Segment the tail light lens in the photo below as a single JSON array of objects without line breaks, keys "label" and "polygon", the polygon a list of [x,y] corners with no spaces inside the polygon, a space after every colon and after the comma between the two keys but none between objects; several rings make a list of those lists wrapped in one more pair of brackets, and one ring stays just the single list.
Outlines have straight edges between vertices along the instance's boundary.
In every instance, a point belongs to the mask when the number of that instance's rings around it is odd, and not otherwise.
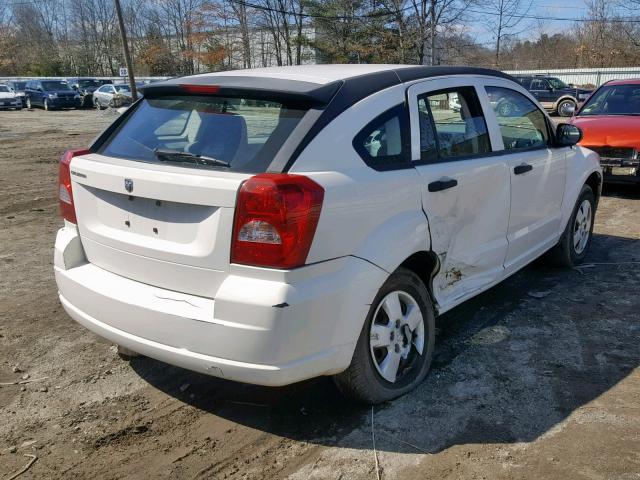
[{"label": "tail light lens", "polygon": [[289,269],[304,265],[315,233],[321,210],[324,194],[324,189],[308,177],[297,175],[265,173],[255,176],[244,182],[239,191],[235,215],[231,253],[231,262],[249,265],[283,269]]},{"label": "tail light lens", "polygon": [[59,207],[60,215],[66,220],[72,223],[77,223],[72,191],[70,165],[71,161],[74,157],[84,155],[90,153],[90,150],[86,149],[80,150],[67,150],[63,155],[59,164],[59,180],[58,185]]}]

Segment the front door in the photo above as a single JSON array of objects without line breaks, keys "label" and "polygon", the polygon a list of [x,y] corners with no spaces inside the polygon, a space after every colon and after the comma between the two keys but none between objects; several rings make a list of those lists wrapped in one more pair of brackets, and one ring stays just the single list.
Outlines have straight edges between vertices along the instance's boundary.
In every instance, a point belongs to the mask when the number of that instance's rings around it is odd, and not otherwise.
[{"label": "front door", "polygon": [[550,125],[546,116],[524,92],[517,91],[512,83],[497,79],[484,81],[486,90],[490,98],[500,98],[511,103],[514,107],[508,116],[501,116],[501,110],[495,105],[495,112],[488,115],[489,124],[496,122],[501,135],[504,151],[503,160],[508,164],[511,187],[511,201],[507,239],[509,244],[505,265],[507,271],[515,270],[528,263],[554,245],[557,241],[562,229],[561,220],[563,199],[566,176],[566,149],[552,148]]},{"label": "front door", "polygon": [[531,81],[530,91],[536,99],[545,109],[550,110],[554,108],[556,97],[550,84],[546,79],[542,78],[536,78],[534,77]]},{"label": "front door", "polygon": [[507,251],[507,234],[510,198],[510,171],[503,158],[493,153],[493,145],[499,141],[499,134],[488,130],[483,111],[491,108],[487,97],[478,95],[478,81],[468,78],[451,77],[429,80],[412,85],[408,90],[412,136],[412,159],[423,180],[423,208],[428,218],[433,249],[440,261],[440,268],[433,282],[433,293],[442,312],[499,280],[503,274],[503,264]]}]

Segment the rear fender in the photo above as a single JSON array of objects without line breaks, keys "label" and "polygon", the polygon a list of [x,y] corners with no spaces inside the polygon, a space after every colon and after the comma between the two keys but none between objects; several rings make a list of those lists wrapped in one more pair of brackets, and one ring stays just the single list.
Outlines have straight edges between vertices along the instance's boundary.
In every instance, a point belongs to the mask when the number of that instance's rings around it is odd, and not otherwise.
[{"label": "rear fender", "polygon": [[415,253],[423,251],[431,251],[431,241],[427,219],[423,211],[419,210],[404,211],[389,218],[372,231],[365,242],[354,255],[364,259],[380,267],[390,274],[394,271],[409,257]]}]

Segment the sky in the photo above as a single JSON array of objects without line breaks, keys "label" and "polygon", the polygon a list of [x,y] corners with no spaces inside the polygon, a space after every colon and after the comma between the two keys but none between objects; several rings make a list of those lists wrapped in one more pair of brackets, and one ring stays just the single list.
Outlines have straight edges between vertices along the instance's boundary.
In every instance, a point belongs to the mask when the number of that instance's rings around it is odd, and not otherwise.
[{"label": "sky", "polygon": [[[527,15],[543,17],[550,17],[579,18],[583,17],[589,12],[584,0],[533,0],[532,8],[527,12]],[[485,19],[481,18],[482,16],[478,14],[476,19],[471,22],[469,26],[469,33],[474,36],[478,42],[485,43],[489,45],[495,42],[495,35],[487,28]],[[523,39],[537,37],[538,33],[538,21],[534,20],[523,19],[515,30],[522,31],[518,37]],[[572,28],[574,22],[561,20],[546,20],[543,23],[545,32],[551,35],[556,33],[560,33],[568,30]],[[524,5],[528,5],[527,1],[523,0]]]}]

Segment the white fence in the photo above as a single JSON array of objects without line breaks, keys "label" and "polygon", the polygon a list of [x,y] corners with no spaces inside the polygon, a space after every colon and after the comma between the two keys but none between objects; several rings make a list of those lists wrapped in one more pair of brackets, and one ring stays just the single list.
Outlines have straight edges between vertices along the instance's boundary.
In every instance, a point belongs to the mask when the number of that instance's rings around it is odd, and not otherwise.
[{"label": "white fence", "polygon": [[640,67],[627,67],[623,68],[562,69],[546,70],[522,70],[506,71],[506,73],[513,75],[544,75],[556,77],[569,84],[580,85],[592,85],[599,86],[604,83],[611,80],[623,79],[640,78]]}]

